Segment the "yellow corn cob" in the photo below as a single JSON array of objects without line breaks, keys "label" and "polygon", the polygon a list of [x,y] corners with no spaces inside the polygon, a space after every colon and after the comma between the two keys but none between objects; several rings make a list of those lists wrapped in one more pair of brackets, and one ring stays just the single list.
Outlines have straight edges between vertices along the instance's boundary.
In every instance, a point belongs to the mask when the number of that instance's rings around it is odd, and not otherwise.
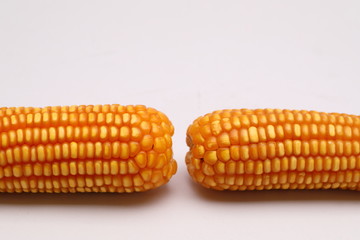
[{"label": "yellow corn cob", "polygon": [[47,107],[43,108],[20,107],[14,108],[0,108],[0,192],[136,192],[148,190],[157,187],[166,183],[176,171],[177,166],[172,157],[172,144],[173,126],[166,116],[157,110],[140,105],[134,106],[108,105],[82,106]]},{"label": "yellow corn cob", "polygon": [[304,189],[341,189],[360,190],[360,117],[352,115],[311,111],[305,111],[270,109],[259,109],[255,110],[241,109],[216,111],[198,118],[189,127],[187,133],[187,143],[190,149],[186,156],[186,162],[188,170],[193,179],[205,187],[220,190]]}]

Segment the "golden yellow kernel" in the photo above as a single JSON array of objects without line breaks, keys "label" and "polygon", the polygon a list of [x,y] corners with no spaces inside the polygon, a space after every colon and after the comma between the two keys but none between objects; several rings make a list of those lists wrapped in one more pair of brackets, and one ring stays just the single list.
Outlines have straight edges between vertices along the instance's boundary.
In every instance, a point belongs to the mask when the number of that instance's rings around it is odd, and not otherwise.
[{"label": "golden yellow kernel", "polygon": [[121,171],[123,168],[123,166],[120,166],[125,164],[123,163],[125,162],[120,162],[120,164],[121,164],[119,167],[119,162],[117,160],[114,160],[110,161],[110,173],[111,175],[115,175],[119,173],[119,169]]},{"label": "golden yellow kernel", "polygon": [[154,151],[149,151],[148,154],[148,161],[147,165],[150,169],[151,168],[155,167],[158,155],[158,153]]},{"label": "golden yellow kernel", "polygon": [[101,143],[102,142],[96,142],[94,148],[94,154],[95,158],[102,158],[103,152],[103,147]]},{"label": "golden yellow kernel", "polygon": [[208,176],[212,176],[215,175],[215,172],[212,166],[206,163],[204,163],[202,164],[202,168],[201,168],[203,173]]},{"label": "golden yellow kernel", "polygon": [[34,120],[33,118],[34,122],[35,127],[36,126],[40,126],[41,125],[42,117],[41,113],[35,113],[34,116]]},{"label": "golden yellow kernel", "polygon": [[107,139],[108,137],[108,130],[106,126],[101,126],[100,129],[100,139],[103,140]]},{"label": "golden yellow kernel", "polygon": [[230,152],[228,148],[221,148],[217,150],[217,158],[222,161],[226,161],[230,160]]},{"label": "golden yellow kernel", "polygon": [[327,147],[326,145],[327,153],[328,155],[333,156],[336,154],[336,146],[334,142],[334,141],[329,140],[328,142],[327,140]]},{"label": "golden yellow kernel", "polygon": [[141,141],[140,143],[142,148],[144,151],[148,151],[152,149],[153,149],[154,140],[151,135],[145,135]]},{"label": "golden yellow kernel", "polygon": [[137,186],[142,186],[144,183],[143,179],[138,175],[136,175],[133,177],[134,185]]},{"label": "golden yellow kernel", "polygon": [[213,121],[210,126],[212,134],[216,136],[220,134],[222,131],[222,130],[221,126],[220,121]]},{"label": "golden yellow kernel", "polygon": [[254,172],[254,161],[250,160],[250,161],[245,162],[245,173],[248,174],[253,174]]},{"label": "golden yellow kernel", "polygon": [[204,161],[209,164],[212,165],[216,163],[218,159],[217,154],[217,152],[215,151],[206,151],[204,155]]},{"label": "golden yellow kernel", "polygon": [[319,144],[318,140],[310,140],[310,152],[312,156],[316,156],[318,154],[319,150]]},{"label": "golden yellow kernel", "polygon": [[111,155],[112,157],[111,152],[112,154],[111,144],[110,142],[106,142],[102,144],[103,148],[103,153],[102,158],[105,159],[111,159]]},{"label": "golden yellow kernel", "polygon": [[155,136],[156,137],[162,136],[164,133],[161,126],[155,123],[151,123],[151,135]]},{"label": "golden yellow kernel", "polygon": [[350,141],[345,141],[344,144],[344,155],[346,156],[350,156],[352,153],[352,145]]},{"label": "golden yellow kernel", "polygon": [[212,137],[207,138],[205,142],[204,146],[206,150],[216,150],[218,147],[217,140],[216,138],[212,136]]},{"label": "golden yellow kernel", "polygon": [[235,183],[235,176],[231,175],[230,177],[229,175],[225,177],[225,182],[229,188],[229,190],[231,185],[232,187]]},{"label": "golden yellow kernel", "polygon": [[124,113],[122,116],[123,123],[125,124],[129,124],[131,119],[131,115],[128,113]]},{"label": "golden yellow kernel", "polygon": [[24,130],[22,129],[17,129],[16,132],[16,137],[18,144],[22,144],[24,141]]},{"label": "golden yellow kernel", "polygon": [[271,140],[275,139],[276,138],[275,129],[273,125],[268,125],[266,129],[267,133],[267,137]]},{"label": "golden yellow kernel", "polygon": [[279,143],[278,142],[276,146],[277,156],[281,157],[284,156],[285,156],[285,147],[284,143],[280,142]]},{"label": "golden yellow kernel", "polygon": [[254,169],[254,173],[257,174],[263,174],[263,162],[259,161],[256,161],[255,164]]},{"label": "golden yellow kernel", "polygon": [[241,129],[239,133],[240,137],[240,144],[243,145],[250,143],[249,142],[249,135],[247,129]]},{"label": "golden yellow kernel", "polygon": [[166,142],[164,138],[162,137],[156,137],[154,141],[154,144],[153,149],[158,152],[161,153],[165,152],[166,148]]},{"label": "golden yellow kernel", "polygon": [[231,146],[230,149],[230,156],[232,160],[239,160],[240,158],[240,147],[235,145],[236,146]]},{"label": "golden yellow kernel", "polygon": [[21,165],[14,165],[12,171],[13,169],[13,176],[16,177],[21,177],[23,175],[23,171]]},{"label": "golden yellow kernel", "polygon": [[202,163],[200,159],[196,158],[188,157],[191,158],[191,163],[195,168],[195,169],[199,170],[201,167],[201,163]]},{"label": "golden yellow kernel", "polygon": [[281,170],[281,162],[279,158],[274,158],[271,162],[271,168],[272,172],[280,172]]},{"label": "golden yellow kernel", "polygon": [[327,144],[325,140],[320,140],[319,145],[319,154],[323,156],[325,156],[327,153]]},{"label": "golden yellow kernel", "polygon": [[285,157],[284,157],[280,159],[281,171],[288,171],[289,169],[289,158]]},{"label": "golden yellow kernel", "polygon": [[43,166],[43,172],[44,176],[51,176],[52,174],[52,167],[49,163],[45,163]]},{"label": "golden yellow kernel", "polygon": [[37,152],[37,160],[42,162],[45,161],[45,149],[43,145],[38,145],[36,149],[37,149],[36,154]]},{"label": "golden yellow kernel", "polygon": [[137,154],[134,159],[137,165],[141,168],[142,168],[146,167],[147,161],[147,157],[146,153],[142,152],[141,152]]},{"label": "golden yellow kernel", "polygon": [[105,114],[100,112],[100,113],[97,114],[97,120],[96,120],[98,125],[101,125],[105,123]]},{"label": "golden yellow kernel", "polygon": [[60,163],[60,165],[61,175],[66,176],[70,175],[69,174],[69,164],[67,162],[64,162]]},{"label": "golden yellow kernel", "polygon": [[291,156],[293,153],[293,144],[292,140],[285,140],[284,143],[285,154],[288,156]]},{"label": "golden yellow kernel", "polygon": [[336,152],[338,156],[339,156],[343,155],[344,151],[344,142],[341,140],[336,140],[335,142],[336,148]]},{"label": "golden yellow kernel", "polygon": [[215,182],[213,177],[207,176],[204,178],[204,183],[210,186],[216,186],[216,182]]},{"label": "golden yellow kernel", "polygon": [[240,149],[240,159],[243,161],[245,161],[249,159],[250,157],[250,151],[249,146],[241,146]]},{"label": "golden yellow kernel", "polygon": [[[123,175],[123,174],[127,174],[128,172],[128,164],[126,162],[122,161],[121,161],[117,163],[119,164],[118,165],[119,173]],[[105,169],[106,171],[105,167],[105,163],[104,166],[104,175],[105,173]],[[117,170],[114,170],[114,172],[115,174]],[[116,167],[116,164],[114,164],[114,167]],[[111,169],[112,171],[112,167],[110,167]]]},{"label": "golden yellow kernel", "polygon": [[236,163],[233,161],[229,161],[228,163],[227,161],[225,168],[226,166],[226,174],[233,175],[235,174],[236,170]]},{"label": "golden yellow kernel", "polygon": [[293,143],[293,153],[296,157],[297,156],[301,154],[302,146],[301,148],[302,142],[299,140],[294,140]]},{"label": "golden yellow kernel", "polygon": [[315,167],[315,162],[314,158],[310,157],[304,161],[306,161],[305,169],[307,172],[311,172],[314,171]]},{"label": "golden yellow kernel", "polygon": [[266,160],[264,159],[268,158],[267,149],[267,144],[265,143],[259,143],[258,146],[258,151],[259,159]]},{"label": "golden yellow kernel", "polygon": [[13,152],[14,161],[16,162],[20,162],[22,161],[21,156],[21,152],[20,147],[16,146],[18,147],[14,147]]},{"label": "golden yellow kernel", "polygon": [[204,146],[200,145],[196,145],[192,148],[192,152],[194,156],[194,157],[198,158],[202,158],[203,157],[205,153],[205,149]]},{"label": "golden yellow kernel", "polygon": [[257,129],[260,143],[261,142],[263,142],[267,140],[266,131],[264,127],[258,127]]},{"label": "golden yellow kernel", "polygon": [[127,176],[124,176],[122,180],[124,188],[125,187],[131,187],[133,185],[131,176],[125,175]]},{"label": "golden yellow kernel", "polygon": [[241,115],[240,117],[240,121],[243,127],[245,127],[245,128],[250,126],[250,122],[249,117],[245,115]]},{"label": "golden yellow kernel", "polygon": [[297,169],[295,170],[300,171],[304,171],[306,166],[306,159],[302,157],[298,157],[297,162]]},{"label": "golden yellow kernel", "polygon": [[130,152],[129,145],[125,143],[120,143],[120,158],[123,159],[128,159],[130,154]]},{"label": "golden yellow kernel", "polygon": [[225,163],[219,161],[214,165],[214,169],[216,173],[220,174],[224,174],[225,172]]},{"label": "golden yellow kernel", "polygon": [[78,156],[78,144],[75,142],[71,142],[70,145],[70,158],[72,159],[76,159]]},{"label": "golden yellow kernel", "polygon": [[111,179],[110,177],[110,182],[112,182],[112,184],[116,187],[121,187],[122,185],[122,180],[120,176],[118,175],[114,175],[114,177],[113,175]]},{"label": "golden yellow kernel", "polygon": [[301,136],[301,126],[298,124],[294,124],[294,130],[293,131],[294,137],[298,137],[297,138]]},{"label": "golden yellow kernel", "polygon": [[16,132],[12,130],[8,132],[9,140],[9,145],[12,146],[16,145],[17,143],[17,141]]},{"label": "golden yellow kernel", "polygon": [[293,129],[291,124],[287,123],[284,125],[284,134],[286,138],[291,138],[292,136]]},{"label": "golden yellow kernel", "polygon": [[221,133],[218,137],[218,142],[217,140],[219,147],[229,147],[230,145],[230,138],[228,133],[224,132],[225,133]]},{"label": "golden yellow kernel", "polygon": [[283,126],[279,125],[277,125],[276,128],[276,139],[283,139],[285,135]]},{"label": "golden yellow kernel", "polygon": [[231,130],[229,134],[230,142],[232,145],[237,144],[239,144],[239,132],[238,130],[234,128],[234,129]]},{"label": "golden yellow kernel", "polygon": [[97,140],[99,135],[99,130],[98,126],[91,126],[90,131],[90,139],[93,140]]},{"label": "golden yellow kernel", "polygon": [[130,153],[130,157],[134,157],[135,156],[140,152],[141,148],[139,143],[137,142],[131,142],[129,143]]},{"label": "golden yellow kernel", "polygon": [[331,169],[332,163],[332,159],[329,157],[325,157],[323,161],[323,168],[325,171],[329,171]]},{"label": "golden yellow kernel", "polygon": [[167,162],[166,155],[162,153],[163,154],[159,154],[157,160],[155,167],[155,168],[160,169],[158,168],[163,168],[168,161]]},{"label": "golden yellow kernel", "polygon": [[249,139],[251,143],[255,143],[259,142],[259,138],[257,128],[255,127],[250,127],[249,130]]},{"label": "golden yellow kernel", "polygon": [[140,174],[143,180],[146,182],[150,181],[152,176],[152,171],[149,169],[144,169],[140,171]]}]

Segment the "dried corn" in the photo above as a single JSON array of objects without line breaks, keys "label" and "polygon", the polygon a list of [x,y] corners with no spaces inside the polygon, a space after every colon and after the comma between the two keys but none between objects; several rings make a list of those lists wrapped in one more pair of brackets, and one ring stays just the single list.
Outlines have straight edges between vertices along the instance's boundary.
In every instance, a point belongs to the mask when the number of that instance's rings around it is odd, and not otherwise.
[{"label": "dried corn", "polygon": [[189,127],[187,131],[187,143],[190,149],[186,156],[186,162],[189,173],[194,180],[205,187],[220,190],[302,189],[341,189],[360,190],[360,117],[352,115],[311,111],[268,109],[249,110],[245,109],[234,109],[217,111],[198,118]]},{"label": "dried corn", "polygon": [[28,107],[0,108],[0,192],[136,192],[148,190],[157,187],[166,183],[176,171],[177,166],[172,157],[172,144],[173,126],[166,116],[157,110],[140,105],[134,106],[123,106],[115,105],[90,105],[36,108]]}]

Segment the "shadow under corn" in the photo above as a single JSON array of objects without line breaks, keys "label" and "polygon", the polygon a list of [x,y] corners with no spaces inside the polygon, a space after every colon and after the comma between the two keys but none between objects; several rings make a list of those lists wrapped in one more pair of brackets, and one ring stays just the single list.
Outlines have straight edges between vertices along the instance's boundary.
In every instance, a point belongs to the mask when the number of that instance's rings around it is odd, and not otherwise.
[{"label": "shadow under corn", "polygon": [[0,205],[72,205],[117,206],[129,207],[141,205],[159,201],[164,198],[169,190],[166,185],[146,192],[132,193],[0,193]]},{"label": "shadow under corn", "polygon": [[207,189],[189,179],[189,183],[191,187],[196,194],[203,199],[207,201],[222,202],[268,202],[307,201],[347,201],[360,202],[360,192],[356,191],[346,190],[266,190],[256,191],[258,190],[250,191],[218,191],[210,189]]}]

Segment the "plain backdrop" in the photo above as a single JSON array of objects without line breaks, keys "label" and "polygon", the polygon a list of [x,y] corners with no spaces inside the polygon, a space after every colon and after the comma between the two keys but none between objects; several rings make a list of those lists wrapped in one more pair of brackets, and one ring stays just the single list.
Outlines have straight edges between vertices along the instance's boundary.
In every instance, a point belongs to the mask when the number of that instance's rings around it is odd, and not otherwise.
[{"label": "plain backdrop", "polygon": [[174,145],[174,157],[178,162],[178,172],[167,185],[149,192],[137,194],[0,194],[0,239],[9,239],[219,239],[360,239],[360,196],[358,192],[342,191],[273,191],[251,192],[217,192],[204,189],[193,183],[187,173],[184,162],[186,152],[185,135],[187,126],[197,117],[214,110],[226,108],[279,108],[302,109],[360,114],[360,1],[305,0],[301,1],[216,1],[212,0],[152,1],[38,1],[0,0],[0,106],[33,106],[118,103],[123,104],[143,104],[157,108],[167,114],[175,126]]}]

